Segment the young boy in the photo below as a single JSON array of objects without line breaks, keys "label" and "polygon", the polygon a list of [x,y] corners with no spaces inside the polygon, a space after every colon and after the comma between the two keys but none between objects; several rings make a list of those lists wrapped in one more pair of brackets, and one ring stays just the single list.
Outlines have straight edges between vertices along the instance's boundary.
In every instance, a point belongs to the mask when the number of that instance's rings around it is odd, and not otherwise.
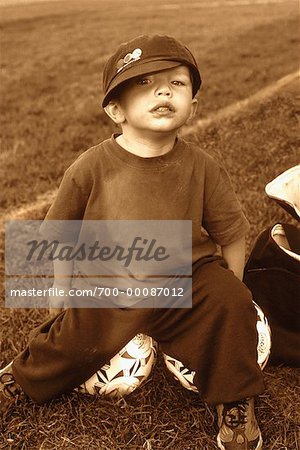
[{"label": "young boy", "polygon": [[[178,131],[194,115],[197,105],[196,95],[201,85],[200,73],[194,57],[186,47],[172,37],[156,35],[138,37],[120,46],[105,66],[103,79],[104,91],[103,107],[108,115],[121,129],[120,133],[85,152],[66,172],[54,203],[47,214],[45,224],[52,220],[171,220],[192,221],[192,294],[193,308],[70,308],[57,315],[37,329],[24,352],[15,358],[12,367],[14,379],[35,402],[43,403],[80,385],[116,354],[119,349],[139,332],[146,333],[158,341],[163,351],[177,359],[196,372],[195,383],[204,401],[217,406],[219,430],[217,441],[220,449],[262,449],[262,437],[255,418],[253,397],[263,392],[264,386],[261,371],[257,363],[257,349],[256,314],[250,293],[242,282],[245,252],[245,236],[248,226],[225,171],[209,156],[196,146],[178,138]],[[54,285],[68,290],[67,282],[57,278]],[[73,270],[65,264],[59,273],[68,274]],[[221,247],[222,257],[216,256],[216,243]]]}]

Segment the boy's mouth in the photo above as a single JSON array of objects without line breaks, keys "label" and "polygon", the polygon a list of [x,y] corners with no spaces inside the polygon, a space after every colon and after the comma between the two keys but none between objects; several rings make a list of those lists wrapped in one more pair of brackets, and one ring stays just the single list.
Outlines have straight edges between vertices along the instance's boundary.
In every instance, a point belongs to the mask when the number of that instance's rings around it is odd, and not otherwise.
[{"label": "boy's mouth", "polygon": [[175,109],[171,103],[167,102],[163,102],[158,104],[153,108],[152,107],[151,112],[162,113],[176,112],[175,111]]}]

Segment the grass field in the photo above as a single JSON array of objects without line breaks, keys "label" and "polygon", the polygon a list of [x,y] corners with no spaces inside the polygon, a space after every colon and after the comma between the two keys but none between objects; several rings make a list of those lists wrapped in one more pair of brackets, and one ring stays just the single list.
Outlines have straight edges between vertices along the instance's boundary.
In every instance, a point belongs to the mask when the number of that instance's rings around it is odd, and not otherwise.
[{"label": "grass field", "polygon": [[[65,169],[85,149],[110,135],[113,129],[101,110],[101,72],[105,60],[115,46],[133,36],[146,32],[156,32],[170,34],[184,41],[195,53],[203,77],[198,118],[204,118],[235,102],[246,98],[298,69],[299,36],[298,4],[293,1],[262,2],[202,1],[180,2],[173,0],[147,2],[127,1],[77,1],[71,0],[1,7],[1,134],[0,177],[1,207],[3,215],[35,201],[42,194],[56,189]],[[10,408],[4,418],[0,438],[0,448],[34,450],[40,449],[143,450],[214,450],[215,412],[203,404],[197,396],[189,393],[168,377],[160,358],[147,384],[129,397],[117,402],[74,394],[41,407],[27,400]],[[194,141],[224,164],[230,174],[240,200],[251,224],[251,230],[247,238],[248,251],[259,231],[276,222],[296,222],[264,195],[264,185],[283,171],[299,162],[299,82],[293,82],[268,98],[227,119],[220,119],[203,128],[194,127],[187,138]],[[266,393],[258,399],[258,415],[265,442],[264,450],[299,450],[299,370],[290,368],[266,366]],[[4,365],[25,346],[29,332],[47,316],[45,310],[9,310],[2,307],[0,314],[0,366]],[[27,219],[43,219],[48,204],[27,213]],[[4,252],[1,248],[0,275],[4,281]],[[4,306],[4,289],[1,282],[1,305]]]}]

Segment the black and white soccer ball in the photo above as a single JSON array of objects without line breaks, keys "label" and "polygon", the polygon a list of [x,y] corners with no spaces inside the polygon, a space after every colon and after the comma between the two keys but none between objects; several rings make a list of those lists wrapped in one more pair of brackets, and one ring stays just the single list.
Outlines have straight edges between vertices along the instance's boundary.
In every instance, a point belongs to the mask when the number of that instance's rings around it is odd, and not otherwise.
[{"label": "black and white soccer ball", "polygon": [[155,364],[157,353],[157,343],[150,337],[142,333],[138,334],[124,347],[106,364],[102,367],[89,379],[77,389],[81,392],[91,394],[96,394],[114,397],[121,397],[129,394],[144,383],[150,374],[153,366]]},{"label": "black and white soccer ball", "polygon": [[[258,334],[257,356],[257,360],[262,370],[263,370],[268,360],[270,355],[271,345],[271,331],[269,326],[268,321],[263,312],[261,308],[253,301],[257,314],[257,321],[256,326]],[[174,378],[180,382],[182,386],[189,390],[194,392],[198,392],[198,390],[194,383],[195,371],[193,371],[184,366],[182,362],[168,355],[163,353],[163,357],[167,368],[173,374]]]},{"label": "black and white soccer ball", "polygon": [[164,361],[166,366],[176,380],[180,382],[184,388],[194,392],[198,392],[197,388],[194,384],[194,378],[196,372],[189,369],[180,361],[164,353],[163,354]]}]

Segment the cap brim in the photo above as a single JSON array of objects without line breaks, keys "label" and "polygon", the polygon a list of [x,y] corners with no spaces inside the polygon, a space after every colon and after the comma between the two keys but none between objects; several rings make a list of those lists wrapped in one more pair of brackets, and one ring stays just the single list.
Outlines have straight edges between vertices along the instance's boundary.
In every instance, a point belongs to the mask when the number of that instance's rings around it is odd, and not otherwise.
[{"label": "cap brim", "polygon": [[170,69],[178,66],[184,64],[188,64],[179,61],[169,60],[153,60],[149,61],[139,61],[138,64],[133,63],[124,68],[113,80],[102,102],[102,106],[104,107],[108,104],[111,99],[113,95],[113,91],[123,83],[133,78],[150,73],[153,73],[158,71]]},{"label": "cap brim", "polygon": [[274,200],[290,213],[296,220],[300,221],[300,207],[299,196],[300,174],[300,165],[296,165],[282,173],[273,180],[266,185],[265,190],[268,197]]}]

